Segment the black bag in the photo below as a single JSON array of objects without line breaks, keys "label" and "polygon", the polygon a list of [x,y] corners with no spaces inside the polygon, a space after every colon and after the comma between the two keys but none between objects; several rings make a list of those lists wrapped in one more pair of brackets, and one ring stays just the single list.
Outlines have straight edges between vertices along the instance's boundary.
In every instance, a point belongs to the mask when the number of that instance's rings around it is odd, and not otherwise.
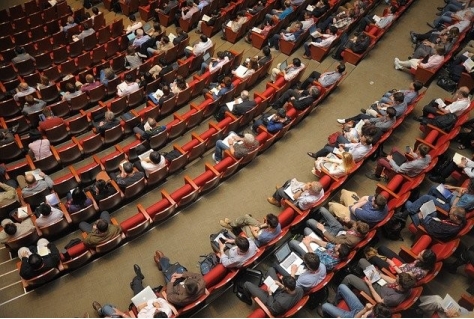
[{"label": "black bag", "polygon": [[399,212],[395,213],[393,217],[382,227],[382,232],[386,238],[396,241],[396,240],[403,241],[403,237],[401,235],[401,231],[405,228],[406,224],[406,218],[403,218],[403,214]]},{"label": "black bag", "polygon": [[258,286],[261,286],[263,282],[263,275],[260,270],[252,269],[246,269],[243,271],[239,272],[234,282],[233,291],[241,301],[247,303],[248,305],[252,305],[252,298],[245,291],[243,286],[245,282],[250,282]]},{"label": "black bag", "polygon": [[456,90],[457,84],[457,83],[450,78],[448,77],[440,77],[437,81],[437,85],[439,86],[445,90],[452,93],[453,92]]},{"label": "black bag", "polygon": [[426,122],[435,126],[446,132],[451,130],[454,126],[458,118],[456,114],[452,113],[449,113],[437,116],[433,119],[428,119]]},{"label": "black bag", "polygon": [[199,263],[200,270],[202,275],[204,275],[210,272],[211,269],[215,267],[219,263],[217,255],[214,252],[207,255],[205,255],[199,256],[203,258]]}]

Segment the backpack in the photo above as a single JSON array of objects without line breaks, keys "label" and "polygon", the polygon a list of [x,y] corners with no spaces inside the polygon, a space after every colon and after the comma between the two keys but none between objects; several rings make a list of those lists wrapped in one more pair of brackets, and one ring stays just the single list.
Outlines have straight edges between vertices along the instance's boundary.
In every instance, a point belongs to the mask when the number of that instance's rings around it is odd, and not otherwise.
[{"label": "backpack", "polygon": [[395,213],[393,217],[382,227],[382,232],[386,238],[391,240],[398,241],[396,240],[403,241],[403,237],[401,235],[401,231],[405,228],[406,224],[406,218],[403,218],[403,214],[399,212]]},{"label": "backpack", "polygon": [[215,253],[211,253],[207,255],[201,255],[200,257],[204,258],[200,261],[199,262],[199,267],[202,275],[204,275],[210,272],[210,270],[216,266],[219,262],[218,261],[217,255]]},{"label": "backpack", "polygon": [[437,127],[446,132],[451,130],[454,126],[458,118],[456,114],[452,113],[448,113],[438,116],[437,115],[434,119],[430,119],[429,118],[428,123],[433,125]]}]

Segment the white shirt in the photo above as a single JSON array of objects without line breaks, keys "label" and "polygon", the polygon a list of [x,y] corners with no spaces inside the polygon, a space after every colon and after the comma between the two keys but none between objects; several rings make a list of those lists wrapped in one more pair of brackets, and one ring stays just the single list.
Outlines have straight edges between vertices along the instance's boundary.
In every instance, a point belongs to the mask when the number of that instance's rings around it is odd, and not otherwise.
[{"label": "white shirt", "polygon": [[151,300],[147,301],[147,305],[138,313],[137,317],[140,318],[153,318],[155,313],[157,309],[153,304],[153,303],[158,302],[159,304],[159,310],[165,313],[169,318],[172,314],[172,310],[168,303],[165,299],[161,298]]},{"label": "white shirt", "polygon": [[129,84],[124,81],[117,86],[117,95],[121,97],[121,96],[128,95],[140,89],[138,83],[134,82],[130,83]]}]

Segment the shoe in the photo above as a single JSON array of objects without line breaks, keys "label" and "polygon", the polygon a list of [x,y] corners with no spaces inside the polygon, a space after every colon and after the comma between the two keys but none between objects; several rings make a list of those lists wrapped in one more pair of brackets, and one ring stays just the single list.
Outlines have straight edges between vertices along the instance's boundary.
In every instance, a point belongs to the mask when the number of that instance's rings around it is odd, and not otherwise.
[{"label": "shoe", "polygon": [[228,229],[232,229],[232,228],[229,223],[223,220],[219,220],[219,224],[223,227]]},{"label": "shoe", "polygon": [[362,108],[360,110],[361,113],[365,114],[366,113],[366,109]]},{"label": "shoe", "polygon": [[100,311],[102,307],[97,301],[93,301],[92,306],[97,313],[100,313]]},{"label": "shoe", "polygon": [[141,269],[137,264],[134,264],[134,270],[136,274],[140,279],[144,279],[144,275],[142,274]]},{"label": "shoe", "polygon": [[268,197],[267,200],[269,203],[278,207],[280,207],[281,206],[280,202],[276,200],[276,199],[272,197]]},{"label": "shoe", "polygon": [[159,270],[162,271],[162,268],[160,263],[160,259],[164,257],[164,253],[159,250],[156,250],[155,252],[154,259],[155,263],[156,263]]},{"label": "shoe", "polygon": [[381,179],[381,177],[376,175],[373,173],[366,173],[365,176],[368,177],[368,178],[376,181],[380,181]]},{"label": "shoe", "polygon": [[316,159],[317,158],[316,154],[309,152],[307,152],[307,155],[311,157]]},{"label": "shoe", "polygon": [[434,26],[428,22],[426,23],[430,28],[435,29],[435,26]]},{"label": "shoe", "polygon": [[337,119],[337,122],[340,124],[345,124],[346,122],[346,120],[344,119]]}]

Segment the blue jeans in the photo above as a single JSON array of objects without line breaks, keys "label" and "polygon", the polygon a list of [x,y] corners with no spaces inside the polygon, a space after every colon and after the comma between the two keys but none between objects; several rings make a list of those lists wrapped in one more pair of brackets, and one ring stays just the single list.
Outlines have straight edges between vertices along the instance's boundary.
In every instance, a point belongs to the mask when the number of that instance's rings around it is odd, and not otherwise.
[{"label": "blue jeans", "polygon": [[216,161],[220,161],[222,160],[222,156],[223,152],[224,151],[229,149],[229,145],[228,147],[222,140],[218,140],[216,143],[215,152],[214,151],[215,159]]},{"label": "blue jeans", "polygon": [[328,314],[330,317],[335,318],[339,317],[346,318],[354,318],[354,316],[364,308],[364,306],[353,292],[346,285],[342,284],[338,286],[336,300],[340,300],[341,296],[344,299],[350,310],[350,311],[343,310],[327,302],[322,305],[322,309],[324,313]]}]

